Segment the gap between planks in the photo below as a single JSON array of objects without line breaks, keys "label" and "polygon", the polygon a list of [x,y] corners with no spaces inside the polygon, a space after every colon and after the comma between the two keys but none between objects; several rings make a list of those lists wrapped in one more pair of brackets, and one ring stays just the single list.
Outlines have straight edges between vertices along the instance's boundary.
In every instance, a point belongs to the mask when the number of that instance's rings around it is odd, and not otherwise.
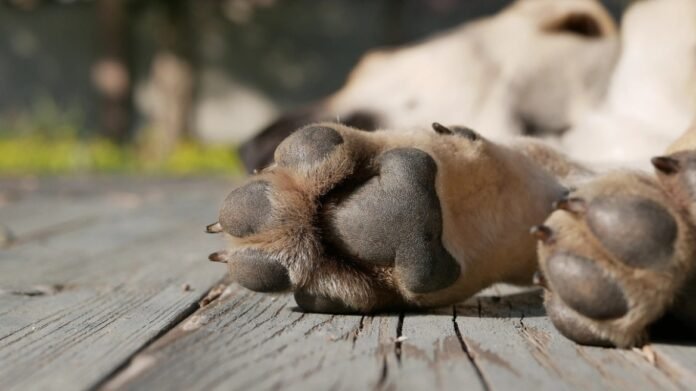
[{"label": "gap between planks", "polygon": [[143,344],[140,348],[136,350],[126,359],[120,364],[114,367],[113,371],[100,380],[92,386],[87,389],[93,391],[107,389],[106,386],[112,381],[125,373],[139,354],[155,343],[162,337],[185,321],[198,310],[212,304],[220,298],[221,288],[229,285],[229,278],[225,276],[207,290],[202,293],[196,300],[183,310],[180,314],[164,327],[161,328],[157,334]]},{"label": "gap between planks", "polygon": [[[452,320],[454,331],[459,341],[461,347],[464,352],[468,358],[474,369],[484,390],[485,391],[490,391],[491,387],[489,382],[486,378],[475,357],[470,348],[463,337],[461,331],[457,322],[457,317],[456,306],[452,306],[452,311],[453,315]],[[480,301],[477,301],[479,316],[480,318],[481,310],[480,306]]]},{"label": "gap between planks", "polygon": [[[408,340],[404,334],[404,321],[408,322],[407,314],[398,313],[396,318],[397,322],[391,325],[391,330],[389,339],[392,343],[388,350],[377,353],[380,357],[379,362],[380,367],[375,368],[379,374],[371,388],[378,390],[385,389],[391,389],[394,385],[394,376],[399,376],[400,371],[404,370],[403,365],[409,363],[402,360],[411,360],[408,352],[404,352],[404,343],[409,344]],[[107,390],[125,388],[135,379],[141,375],[142,364],[148,367],[147,358],[143,353],[156,345],[158,341],[163,342],[168,339],[164,334],[171,331],[179,325],[185,329],[187,322],[193,322],[197,315],[196,311],[190,312],[188,318],[179,320],[178,324],[173,324],[163,333],[146,345],[133,355],[116,370],[92,388],[94,390]],[[356,343],[368,321],[373,328],[372,319],[378,319],[367,316],[361,316],[354,329],[345,336],[354,349]],[[462,350],[462,358],[476,368],[475,359],[466,350],[462,339],[457,335],[458,342],[453,345]],[[338,316],[334,315],[310,327],[307,331],[300,334],[306,336],[332,322]],[[454,337],[458,332],[456,320],[456,313],[454,307],[450,307],[451,309],[449,320],[449,333]],[[477,367],[477,375],[471,379],[480,385],[480,389],[489,390],[490,388],[480,371]],[[224,295],[199,308],[204,311],[208,305],[213,306],[217,302],[227,299]],[[291,323],[297,323],[304,319],[306,314],[303,313]],[[376,346],[378,352],[382,349]]]},{"label": "gap between planks", "polygon": [[[374,389],[391,389],[394,385],[394,376],[398,377],[400,372],[407,368],[411,357],[407,348],[409,343],[404,335],[405,323],[410,323],[405,314],[399,313],[397,322],[390,325],[390,333],[393,337],[393,345],[383,352],[374,369],[378,374],[376,383],[371,383]],[[490,375],[490,365],[486,367],[494,353],[485,355],[475,343],[476,337],[470,342],[460,328],[456,305],[451,310],[450,327],[457,339],[459,347],[468,361],[473,367],[476,376],[472,378],[485,390],[499,389],[500,384],[494,379],[488,379],[486,375]],[[117,388],[121,385],[128,385],[139,373],[129,373],[130,366],[137,367],[138,359],[144,357],[141,353],[162,338],[165,333],[172,330],[178,325],[194,319],[196,310],[203,307],[193,305],[187,320],[185,315],[180,317],[165,330],[136,352],[109,376],[92,389],[106,389]],[[514,314],[512,303],[496,297],[492,302],[497,303],[504,309],[505,317],[515,318],[517,335],[532,351],[532,358],[539,360],[536,349],[543,351],[545,347],[544,341],[539,341],[532,316],[532,325],[525,324],[529,314],[522,312],[518,315]],[[631,351],[610,350],[606,352],[607,358],[624,360],[627,365],[645,359]],[[370,317],[362,316],[353,329],[345,337],[354,347]],[[325,324],[333,322],[336,316],[332,316],[306,329],[299,334],[305,336],[323,328]],[[575,349],[580,349],[579,356],[591,364],[599,358],[596,351],[588,350],[587,355],[583,354],[584,348],[575,346]],[[553,371],[556,367],[553,362],[544,361],[539,363],[539,368],[555,373],[556,378],[564,374]],[[481,300],[477,300],[474,304],[472,312],[481,316]],[[288,326],[290,327],[306,318],[304,312]],[[324,363],[322,358],[312,372],[319,371]],[[616,369],[609,368],[608,377],[616,376]],[[566,386],[579,385],[569,380],[564,385]],[[665,369],[658,366],[654,369],[664,373]],[[561,340],[562,346],[574,347]],[[675,388],[683,388],[675,381]],[[281,307],[275,313],[273,317],[285,307]],[[671,376],[666,376],[673,381],[678,380]],[[221,301],[224,296],[213,301]],[[509,368],[519,376],[519,372]],[[276,333],[283,332],[284,328]]]}]

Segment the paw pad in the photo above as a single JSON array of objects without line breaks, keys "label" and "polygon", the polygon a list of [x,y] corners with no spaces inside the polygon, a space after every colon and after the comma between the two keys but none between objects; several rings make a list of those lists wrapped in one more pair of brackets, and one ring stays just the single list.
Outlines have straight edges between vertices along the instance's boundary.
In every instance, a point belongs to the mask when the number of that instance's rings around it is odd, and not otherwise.
[{"label": "paw pad", "polygon": [[322,295],[311,294],[303,290],[299,290],[294,293],[295,302],[304,310],[319,313],[324,313],[341,314],[354,313],[356,309],[352,309],[345,304],[342,300]]},{"label": "paw pad", "polygon": [[232,191],[225,199],[219,214],[219,222],[223,230],[233,236],[240,238],[255,234],[261,231],[266,221],[270,218],[272,207],[268,196],[270,189],[270,184],[266,181],[254,181]]},{"label": "paw pad", "polygon": [[248,289],[259,292],[278,292],[290,289],[291,284],[287,269],[279,263],[260,251],[255,249],[248,249],[234,254],[234,261],[230,263],[230,273],[235,276],[237,282],[241,285]]},{"label": "paw pad", "polygon": [[583,324],[568,306],[564,305],[555,295],[547,295],[545,302],[545,306],[548,315],[555,327],[566,337],[580,344],[586,345],[603,346],[611,346],[612,342],[599,336],[590,330],[587,325]]},{"label": "paw pad", "polygon": [[333,125],[312,125],[298,130],[281,143],[275,153],[276,164],[269,167],[248,183],[228,195],[219,214],[219,222],[206,228],[211,233],[223,231],[234,237],[232,249],[218,257],[229,263],[230,272],[240,284],[252,290],[265,292],[292,289],[299,305],[308,311],[342,313],[386,308],[402,300],[402,292],[413,295],[448,288],[460,275],[460,266],[444,247],[442,241],[443,219],[436,187],[438,167],[435,159],[426,151],[410,147],[387,147],[389,141],[373,134]]},{"label": "paw pad", "polygon": [[628,310],[628,304],[622,290],[616,282],[605,275],[604,271],[597,266],[594,262],[585,258],[569,254],[559,253],[547,260],[547,270],[546,277],[555,291],[567,305],[583,315],[593,319],[602,320],[618,318],[626,314]]},{"label": "paw pad", "polygon": [[605,248],[614,254],[617,259],[632,267],[642,268],[651,267],[660,268],[670,262],[674,251],[674,243],[677,237],[677,224],[674,219],[666,209],[655,202],[647,199],[636,197],[601,197],[592,201],[587,213],[587,223],[597,239],[601,241]]},{"label": "paw pad", "polygon": [[540,269],[547,282],[546,307],[552,322],[563,334],[579,343],[604,345],[608,343],[622,347],[632,346],[643,340],[647,326],[661,316],[672,302],[684,278],[683,268],[689,261],[685,259],[685,231],[688,227],[677,212],[671,200],[655,181],[644,175],[631,172],[616,172],[598,178],[582,187],[570,197],[555,203],[556,209],[543,225],[531,231],[540,239],[539,254]]},{"label": "paw pad", "polygon": [[442,246],[442,219],[440,205],[434,186],[437,166],[432,157],[425,152],[414,148],[401,148],[384,152],[378,159],[379,173],[338,203],[330,219],[330,238],[335,246],[354,259],[382,266],[396,266],[400,273],[399,277],[410,291],[420,293],[444,288],[453,282],[459,275],[459,265]]},{"label": "paw pad", "polygon": [[277,148],[275,154],[275,160],[278,165],[285,167],[294,168],[304,165],[313,165],[319,163],[328,156],[336,147],[344,142],[342,137],[336,130],[326,126],[308,126],[295,132],[282,142]]}]

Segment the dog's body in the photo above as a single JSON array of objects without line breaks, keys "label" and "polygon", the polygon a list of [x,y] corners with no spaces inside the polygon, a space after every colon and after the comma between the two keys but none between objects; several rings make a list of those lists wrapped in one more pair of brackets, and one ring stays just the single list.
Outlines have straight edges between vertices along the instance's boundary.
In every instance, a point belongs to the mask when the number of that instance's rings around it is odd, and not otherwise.
[{"label": "dog's body", "polygon": [[560,148],[574,157],[588,163],[614,165],[637,164],[644,167],[651,156],[661,153],[683,132],[696,117],[696,1],[690,0],[642,1],[629,8],[623,18],[620,58],[611,78],[607,94],[600,105],[586,115],[563,136]]},{"label": "dog's body", "polygon": [[576,159],[599,166],[631,165],[645,167],[648,157],[664,150],[689,124],[696,115],[696,3],[692,0],[671,0],[640,2],[628,8],[618,37],[611,16],[594,0],[521,0],[494,16],[472,22],[412,46],[369,52],[352,71],[345,86],[334,94],[313,105],[284,115],[240,148],[241,156],[250,171],[270,164],[274,148],[295,129],[314,122],[334,121],[365,130],[423,128],[434,120],[481,129],[490,140],[504,141],[520,134],[541,137]]},{"label": "dog's body", "polygon": [[335,121],[364,130],[387,129],[410,129],[428,127],[432,121],[464,124],[475,129],[484,129],[488,138],[500,141],[518,135],[557,136],[574,124],[602,100],[619,48],[615,25],[608,13],[595,0],[521,0],[494,16],[469,23],[419,43],[401,48],[376,50],[365,55],[349,76],[346,84],[334,94],[311,106],[285,114],[240,149],[243,160],[250,171],[271,164],[274,148],[293,131],[307,124],[325,121]]}]

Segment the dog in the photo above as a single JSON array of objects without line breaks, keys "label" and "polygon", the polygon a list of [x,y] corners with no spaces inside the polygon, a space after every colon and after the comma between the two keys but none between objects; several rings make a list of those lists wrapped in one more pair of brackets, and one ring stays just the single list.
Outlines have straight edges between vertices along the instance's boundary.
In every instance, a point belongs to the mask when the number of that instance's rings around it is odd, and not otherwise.
[{"label": "dog", "polygon": [[[420,114],[407,115],[409,125],[372,131],[334,122],[296,123],[298,128],[275,147],[271,161],[226,197],[216,222],[205,228],[209,233],[223,233],[230,241],[229,248],[211,254],[210,260],[226,263],[235,281],[250,289],[263,292],[293,291],[299,307],[311,312],[362,313],[435,307],[460,302],[493,283],[538,284],[545,288],[545,306],[552,322],[563,335],[581,344],[628,347],[646,342],[647,328],[668,310],[696,326],[696,307],[684,297],[696,289],[696,124],[652,160],[656,174],[624,169],[606,171],[580,161],[594,156],[638,156],[663,150],[640,150],[656,122],[678,127],[693,111],[693,87],[680,83],[694,75],[689,63],[671,65],[669,76],[634,52],[644,39],[648,48],[661,38],[669,41],[664,50],[687,59],[696,54],[691,43],[695,36],[670,40],[671,35],[644,34],[640,26],[656,16],[670,14],[696,16],[696,0],[647,0],[631,6],[622,30],[621,55],[605,89],[593,82],[580,89],[552,82],[548,91],[567,94],[568,99],[532,98],[544,84],[539,69],[555,69],[532,59],[527,69],[537,70],[486,84],[492,93],[507,80],[518,80],[529,95],[525,112],[542,134],[558,142],[524,137],[524,127],[508,127],[511,112],[519,116],[521,100],[507,88],[497,90],[518,103],[499,111],[471,115],[486,124],[485,133],[447,122],[419,126]],[[497,16],[461,30],[468,38],[511,19],[535,27],[530,39],[540,33],[564,36],[538,38],[545,43],[552,39],[571,40],[580,52],[589,53],[588,44],[613,58],[616,48],[610,24],[588,24],[587,10],[599,9],[593,1],[552,2],[563,5],[556,9],[543,0],[522,0]],[[613,67],[597,61],[591,65],[574,64],[573,70],[550,80],[578,80]],[[611,129],[585,130],[595,120],[616,126],[616,138],[617,145],[591,147],[594,135]],[[387,87],[377,82],[372,101],[362,109],[382,113],[380,117],[363,116],[363,120],[398,121],[376,97]],[[655,24],[676,31],[692,31],[696,18],[678,17],[667,24],[663,21]],[[631,77],[639,88],[642,81],[659,85],[642,95],[631,96]],[[657,104],[652,112],[641,112],[647,95],[655,102],[678,101],[679,105]],[[340,91],[324,103],[348,101],[352,87]],[[676,132],[670,127],[654,142],[657,149]],[[410,55],[407,47],[378,60]],[[431,41],[450,47],[447,35]],[[563,133],[551,124],[572,123]],[[584,132],[589,139],[573,145],[572,141]],[[426,49],[430,44],[413,48],[414,58]],[[534,103],[548,101],[549,114]],[[570,155],[555,146],[569,144]],[[655,121],[641,121],[641,115],[655,116]],[[326,112],[315,108],[307,118]],[[619,147],[629,151],[622,155],[612,152]],[[578,36],[576,30],[595,33]],[[431,92],[425,86],[422,98]],[[346,87],[360,85],[351,80]],[[364,68],[358,75],[371,74]]]}]

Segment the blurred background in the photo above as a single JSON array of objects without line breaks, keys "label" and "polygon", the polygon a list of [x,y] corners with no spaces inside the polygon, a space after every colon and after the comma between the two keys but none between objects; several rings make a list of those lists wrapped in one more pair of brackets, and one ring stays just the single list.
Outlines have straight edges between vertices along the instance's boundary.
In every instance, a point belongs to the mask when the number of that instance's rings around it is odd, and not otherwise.
[{"label": "blurred background", "polygon": [[[321,98],[340,87],[350,69],[367,49],[407,43],[480,16],[493,14],[511,1],[497,0],[64,0],[5,0],[0,3],[0,176],[11,176],[107,172],[171,174],[175,175],[220,173],[234,175],[242,172],[234,147],[273,120],[279,113]],[[626,0],[606,0],[602,1],[617,19]]]}]

